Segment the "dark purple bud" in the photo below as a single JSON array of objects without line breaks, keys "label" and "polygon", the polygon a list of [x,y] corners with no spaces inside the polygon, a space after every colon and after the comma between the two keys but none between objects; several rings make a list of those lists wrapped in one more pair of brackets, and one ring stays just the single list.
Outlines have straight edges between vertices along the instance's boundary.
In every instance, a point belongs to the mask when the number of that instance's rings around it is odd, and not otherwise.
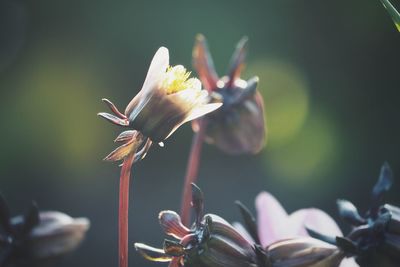
[{"label": "dark purple bud", "polygon": [[393,174],[391,169],[388,163],[386,161],[381,168],[380,175],[378,180],[373,189],[372,194],[372,202],[371,215],[375,217],[379,206],[380,205],[382,204],[383,196],[391,187],[393,182]]}]

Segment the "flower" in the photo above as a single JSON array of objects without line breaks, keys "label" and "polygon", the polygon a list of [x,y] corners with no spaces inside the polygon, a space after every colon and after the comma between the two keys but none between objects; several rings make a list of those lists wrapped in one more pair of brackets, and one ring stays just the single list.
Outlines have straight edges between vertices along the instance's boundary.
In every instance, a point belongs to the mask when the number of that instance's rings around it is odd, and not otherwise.
[{"label": "flower", "polygon": [[141,243],[135,243],[135,247],[147,260],[162,262],[170,262],[170,267],[189,266],[218,267],[224,267],[228,266],[235,267],[257,267],[257,257],[252,243],[248,242],[233,226],[219,216],[212,214],[207,214],[203,216],[203,195],[200,189],[192,183],[192,206],[195,212],[196,219],[193,225],[190,229],[183,225],[179,215],[172,211],[162,211],[159,215],[160,224],[166,234],[174,238],[179,240],[179,242],[169,240],[165,240],[163,249],[154,248]]},{"label": "flower", "polygon": [[201,89],[201,82],[196,78],[189,78],[190,74],[183,66],[179,65],[173,67],[169,66],[169,53],[167,48],[161,47],[156,52],[151,63],[145,80],[141,90],[131,101],[126,108],[124,113],[120,112],[113,103],[106,99],[102,99],[109,107],[114,114],[104,113],[99,113],[98,115],[120,126],[131,128],[131,130],[122,133],[115,141],[124,143],[118,148],[105,158],[114,161],[123,159],[128,155],[142,147],[136,158],[139,159],[144,157],[152,142],[160,143],[169,137],[172,133],[184,123],[195,119],[220,107],[222,103],[208,103],[208,95],[207,91]]},{"label": "flower", "polygon": [[[276,241],[264,247],[252,239],[244,228],[236,228],[217,215],[211,214],[203,215],[203,195],[198,187],[192,184],[192,206],[195,210],[196,220],[190,229],[184,226],[179,215],[172,211],[164,211],[160,213],[159,218],[160,224],[166,234],[180,241],[165,240],[163,249],[157,249],[141,243],[135,243],[136,250],[148,260],[162,262],[170,262],[170,267],[192,266],[213,267],[277,267],[281,266],[304,267],[334,267],[339,266],[346,254],[336,246],[310,237],[294,238]],[[239,204],[247,225],[250,225],[250,232],[253,219],[244,206]],[[342,265],[348,267],[353,265]]]},{"label": "flower", "polygon": [[[321,234],[335,236],[343,236],[341,231],[334,220],[322,210],[314,208],[301,209],[289,215],[274,196],[267,192],[261,192],[256,198],[257,219],[254,219],[249,210],[241,203],[237,201],[245,222],[246,228],[241,223],[233,223],[236,229],[251,242],[256,243],[267,250],[279,247],[284,244],[285,240],[292,240],[292,244],[297,244],[302,238],[307,244],[304,248],[311,246],[316,246],[320,247],[321,244],[315,243],[316,240],[310,240],[309,229],[317,229]],[[348,259],[344,259],[341,266],[345,267],[356,266],[352,258]],[[344,255],[337,251],[333,251],[331,246],[327,251],[324,250],[328,243],[322,246],[324,252],[329,251],[342,259]],[[337,258],[332,259],[336,262]]]},{"label": "flower", "polygon": [[[336,237],[336,245],[349,254],[355,256],[357,262],[362,266],[400,266],[400,208],[392,205],[382,203],[384,194],[391,188],[393,181],[393,175],[389,166],[386,162],[382,167],[380,173],[379,178],[372,191],[371,198],[371,205],[367,212],[362,216],[354,205],[350,202],[346,200],[337,200],[340,217],[346,222],[351,225],[352,229],[349,234],[344,237]],[[330,236],[315,232],[315,236],[323,240],[335,239]]]},{"label": "flower", "polygon": [[2,230],[0,237],[0,266],[31,266],[37,264],[51,263],[62,256],[75,250],[82,241],[90,225],[89,219],[84,218],[73,218],[61,212],[53,211],[40,212],[35,204],[32,205],[26,214],[14,217],[10,217],[10,213],[7,204],[4,199],[0,195],[0,223]]},{"label": "flower", "polygon": [[[206,136],[205,140],[209,143],[215,144],[221,150],[229,154],[253,154],[259,152],[262,148],[265,142],[265,134],[266,136],[263,100],[257,89],[258,81],[258,77],[254,77],[247,81],[241,79],[240,75],[243,68],[246,55],[247,38],[243,38],[237,45],[236,50],[232,57],[227,77],[219,78],[215,70],[205,37],[202,35],[198,35],[193,50],[193,64],[201,80],[205,87],[210,93],[212,97],[212,101],[222,101],[223,105],[220,109],[205,116],[204,119],[206,123]],[[197,132],[200,126],[198,121],[194,121],[193,128]]]}]

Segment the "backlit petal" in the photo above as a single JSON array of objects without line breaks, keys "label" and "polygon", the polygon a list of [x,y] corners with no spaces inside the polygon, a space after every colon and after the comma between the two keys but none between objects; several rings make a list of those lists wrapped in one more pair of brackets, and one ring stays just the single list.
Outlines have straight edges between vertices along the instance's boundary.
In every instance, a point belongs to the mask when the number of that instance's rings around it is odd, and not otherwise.
[{"label": "backlit petal", "polygon": [[320,209],[312,208],[302,209],[297,211],[293,213],[289,216],[289,228],[293,229],[295,236],[292,237],[301,236],[308,236],[307,231],[306,233],[305,226],[306,226],[322,234],[330,236],[342,236],[342,233],[335,221],[326,213]]},{"label": "backlit petal", "polygon": [[286,227],[288,216],[284,209],[274,196],[266,192],[261,192],[256,199],[256,206],[258,217],[257,219],[258,223],[258,231],[261,245],[265,247],[273,242],[281,239],[287,236],[288,232],[288,228]]}]

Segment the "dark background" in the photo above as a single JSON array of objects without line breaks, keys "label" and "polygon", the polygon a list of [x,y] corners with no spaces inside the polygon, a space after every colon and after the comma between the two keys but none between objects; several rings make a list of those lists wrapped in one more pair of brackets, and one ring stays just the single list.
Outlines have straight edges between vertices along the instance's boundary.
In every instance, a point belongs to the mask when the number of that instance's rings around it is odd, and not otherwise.
[{"label": "dark background", "polygon": [[[240,219],[233,201],[239,198],[253,210],[254,197],[263,189],[272,192],[290,212],[300,208],[315,206],[337,218],[335,203],[336,198],[348,198],[365,211],[369,202],[369,193],[377,178],[381,164],[387,159],[396,174],[395,184],[386,199],[394,204],[400,205],[400,159],[399,53],[400,36],[380,1],[261,0],[253,1],[212,0],[194,1],[128,1],[80,0],[58,1],[0,0],[0,150],[0,190],[8,200],[15,214],[21,213],[33,198],[43,210],[59,210],[74,216],[87,216],[92,224],[86,240],[78,251],[65,259],[60,266],[117,266],[117,211],[119,167],[100,160],[114,148],[112,140],[121,130],[97,117],[96,112],[108,110],[100,100],[106,96],[123,110],[125,106],[141,87],[151,58],[160,45],[170,48],[171,64],[183,64],[191,70],[191,51],[195,35],[202,32],[207,38],[219,73],[224,73],[235,44],[245,34],[251,39],[245,79],[257,74],[260,78],[260,90],[264,96],[268,128],[268,145],[258,156],[230,157],[208,145],[204,147],[199,182],[206,196],[206,211],[217,213],[230,221]],[[156,215],[163,209],[179,210],[182,184],[192,133],[190,126],[185,125],[167,141],[164,148],[153,147],[146,159],[134,168],[130,217],[130,266],[158,266],[144,261],[133,249],[133,243],[139,241],[160,247],[163,237]],[[400,6],[399,0],[392,0],[393,4]]]}]

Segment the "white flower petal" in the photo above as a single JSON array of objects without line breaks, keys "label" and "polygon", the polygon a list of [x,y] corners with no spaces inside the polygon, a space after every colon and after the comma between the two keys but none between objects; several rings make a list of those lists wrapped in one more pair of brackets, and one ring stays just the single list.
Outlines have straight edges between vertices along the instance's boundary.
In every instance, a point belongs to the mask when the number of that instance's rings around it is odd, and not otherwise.
[{"label": "white flower petal", "polygon": [[344,258],[341,263],[340,266],[341,267],[359,267],[359,265],[355,262],[354,258]]},{"label": "white flower petal", "polygon": [[256,198],[256,207],[258,216],[257,220],[258,228],[258,232],[261,244],[264,247],[274,242],[282,239],[287,238],[292,234],[291,229],[287,227],[288,220],[288,216],[285,210],[275,197],[270,194],[266,192],[261,192]]},{"label": "white flower petal", "polygon": [[164,47],[160,47],[155,54],[152,60],[150,65],[144,82],[141,91],[130,101],[125,110],[125,114],[133,121],[140,112],[149,101],[151,97],[155,92],[155,90],[158,90],[158,86],[161,80],[164,76],[166,70],[169,65],[169,54],[168,49]]},{"label": "white flower petal", "polygon": [[335,221],[326,213],[320,209],[312,208],[302,209],[297,211],[293,213],[289,216],[289,222],[290,228],[294,229],[296,235],[301,236],[308,236],[308,235],[305,229],[305,226],[309,227],[314,230],[322,234],[330,236],[342,236],[342,233]]},{"label": "white flower petal", "polygon": [[210,103],[212,104],[200,105],[194,108],[193,109],[190,113],[188,117],[187,116],[184,122],[188,122],[192,120],[196,119],[200,117],[217,109],[222,106],[222,103]]}]

